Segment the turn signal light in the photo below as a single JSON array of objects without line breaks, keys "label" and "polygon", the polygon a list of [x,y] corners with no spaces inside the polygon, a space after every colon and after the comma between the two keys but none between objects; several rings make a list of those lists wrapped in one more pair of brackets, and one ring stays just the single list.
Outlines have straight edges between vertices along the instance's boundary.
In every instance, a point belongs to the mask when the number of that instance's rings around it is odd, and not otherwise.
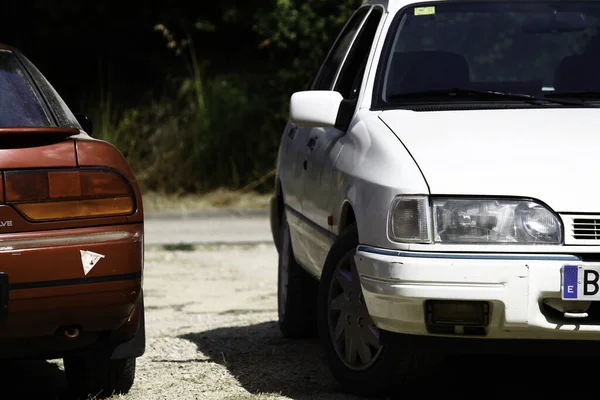
[{"label": "turn signal light", "polygon": [[46,221],[72,219],[127,215],[133,213],[135,206],[132,189],[124,177],[113,171],[101,169],[80,170],[10,171],[5,173],[5,192],[6,202],[12,205],[27,218],[33,221]]}]

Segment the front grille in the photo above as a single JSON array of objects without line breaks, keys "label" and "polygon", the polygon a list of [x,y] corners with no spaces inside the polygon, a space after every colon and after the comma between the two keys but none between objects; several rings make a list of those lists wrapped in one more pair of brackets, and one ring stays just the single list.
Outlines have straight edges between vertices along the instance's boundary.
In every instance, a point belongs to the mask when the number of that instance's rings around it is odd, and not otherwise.
[{"label": "front grille", "polygon": [[578,240],[600,240],[600,219],[591,219],[577,218],[573,220],[573,225],[572,229],[573,233],[573,237]]},{"label": "front grille", "polygon": [[600,246],[600,215],[574,215],[562,214],[561,217],[563,221],[565,237],[564,236],[565,245],[589,245]]}]

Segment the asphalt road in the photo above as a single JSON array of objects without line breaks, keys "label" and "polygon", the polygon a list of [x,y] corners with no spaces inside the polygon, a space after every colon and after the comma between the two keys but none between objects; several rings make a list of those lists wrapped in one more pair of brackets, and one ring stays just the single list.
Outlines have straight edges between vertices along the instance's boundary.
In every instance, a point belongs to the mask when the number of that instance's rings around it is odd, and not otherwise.
[{"label": "asphalt road", "polygon": [[180,211],[158,212],[147,212],[145,216],[145,246],[152,246],[175,245],[179,244],[196,245],[210,245],[233,244],[239,245],[252,244],[271,244],[272,240],[267,210],[250,210],[238,211],[224,210],[222,211],[196,211],[192,212]]}]

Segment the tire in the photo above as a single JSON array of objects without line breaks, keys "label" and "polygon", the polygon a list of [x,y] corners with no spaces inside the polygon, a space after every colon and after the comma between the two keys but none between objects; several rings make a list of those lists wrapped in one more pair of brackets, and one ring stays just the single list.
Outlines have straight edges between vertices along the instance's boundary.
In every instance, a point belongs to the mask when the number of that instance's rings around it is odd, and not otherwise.
[{"label": "tire", "polygon": [[[334,243],[327,258],[319,287],[318,304],[318,327],[327,362],[334,377],[341,385],[343,391],[360,396],[386,396],[402,385],[416,380],[431,360],[429,355],[419,351],[403,336],[381,331],[375,325],[366,307],[354,258],[358,241],[357,226],[353,224],[343,231]],[[359,345],[355,348],[346,341]],[[385,346],[381,343],[385,334]]]},{"label": "tire", "polygon": [[296,262],[293,251],[289,227],[284,212],[281,223],[281,249],[279,253],[278,278],[278,320],[280,330],[285,337],[293,339],[316,337],[317,333],[316,323],[317,315],[316,303],[318,290],[318,282]]},{"label": "tire", "polygon": [[132,386],[135,378],[136,358],[129,358],[114,360],[110,360],[110,352],[98,351],[94,349],[64,358],[64,363],[66,379],[70,390],[74,393],[85,398],[89,396],[93,398],[102,398],[109,397],[116,394],[124,394],[128,393]]}]

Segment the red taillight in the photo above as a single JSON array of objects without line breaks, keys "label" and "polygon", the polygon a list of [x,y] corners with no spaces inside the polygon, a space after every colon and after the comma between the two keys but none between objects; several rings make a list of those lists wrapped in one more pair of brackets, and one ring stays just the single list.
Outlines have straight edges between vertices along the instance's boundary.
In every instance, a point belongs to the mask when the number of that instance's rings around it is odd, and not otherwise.
[{"label": "red taillight", "polygon": [[113,171],[98,169],[83,170],[13,171],[5,172],[5,186],[6,202],[11,204],[27,218],[34,221],[41,221],[127,215],[132,213],[135,209],[135,203],[130,185],[122,176]]}]

